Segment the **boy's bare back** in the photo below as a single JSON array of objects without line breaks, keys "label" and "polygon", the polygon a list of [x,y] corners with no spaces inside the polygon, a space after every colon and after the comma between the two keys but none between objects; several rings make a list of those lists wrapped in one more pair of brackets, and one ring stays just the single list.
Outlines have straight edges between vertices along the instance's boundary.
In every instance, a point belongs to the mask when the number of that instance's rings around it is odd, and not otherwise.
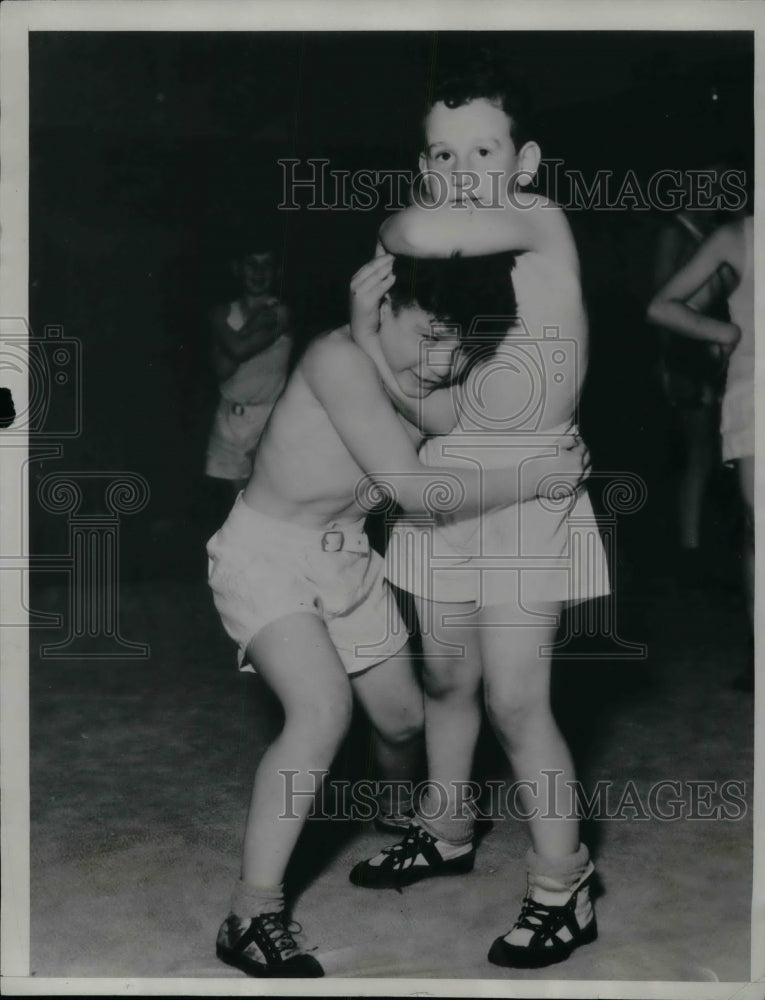
[{"label": "boy's bare back", "polygon": [[[312,387],[317,373],[328,365],[341,366],[350,383],[363,386],[367,394],[378,394],[395,419],[371,362],[350,338],[348,327],[343,327],[319,338],[307,348],[274,410],[255,460],[253,475],[245,491],[245,500],[252,506],[271,516],[317,528],[335,520],[364,518],[366,512],[355,502],[355,488],[365,474],[342,440]],[[350,393],[345,405],[353,406]]]}]

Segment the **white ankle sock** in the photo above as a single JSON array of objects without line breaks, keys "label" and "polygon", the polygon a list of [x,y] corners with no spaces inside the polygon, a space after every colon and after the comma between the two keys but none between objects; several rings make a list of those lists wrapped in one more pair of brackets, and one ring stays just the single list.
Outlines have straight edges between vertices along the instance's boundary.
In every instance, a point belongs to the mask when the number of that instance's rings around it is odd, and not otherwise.
[{"label": "white ankle sock", "polygon": [[283,883],[271,886],[255,886],[245,882],[240,878],[235,884],[232,894],[230,906],[231,913],[244,920],[266,913],[281,913],[284,909],[284,902]]},{"label": "white ankle sock", "polygon": [[[456,805],[450,803],[444,808],[432,795],[428,788],[416,812],[416,821],[418,825],[436,839],[439,852],[445,857],[439,845],[443,843],[452,847],[472,847],[475,821],[472,813],[464,807],[458,816]],[[466,853],[464,850],[457,853]]]},{"label": "white ankle sock", "polygon": [[[528,866],[528,896],[541,905],[559,907],[567,904],[579,887],[594,870],[586,846],[581,845],[578,851],[564,858],[550,859],[539,856],[531,848],[527,856]],[[574,914],[578,927],[582,929],[589,924],[593,917],[593,909],[588,887],[578,893]],[[530,928],[514,926],[504,939],[508,944],[524,947],[528,945],[534,933]],[[571,940],[571,932],[565,926],[556,934],[562,942]],[[534,925],[537,921],[531,916],[528,921]]]}]

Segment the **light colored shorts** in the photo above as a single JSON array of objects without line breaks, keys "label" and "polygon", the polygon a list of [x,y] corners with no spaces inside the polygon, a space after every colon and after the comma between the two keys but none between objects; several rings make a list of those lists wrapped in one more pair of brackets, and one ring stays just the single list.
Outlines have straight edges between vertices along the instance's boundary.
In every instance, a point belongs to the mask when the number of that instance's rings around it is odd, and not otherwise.
[{"label": "light colored shorts", "polygon": [[[557,500],[538,498],[503,508],[490,510],[478,517],[457,518],[450,524],[401,519],[394,525],[386,554],[386,576],[397,587],[427,600],[449,603],[471,602],[480,607],[502,606],[506,615],[509,608],[515,609],[515,618],[505,624],[530,624],[536,606],[577,603],[610,594],[608,561],[587,489],[582,486],[576,495]],[[432,440],[425,456],[429,464],[445,467],[453,463],[457,455],[468,457],[487,469],[499,467],[507,446],[525,450],[529,457],[542,454],[550,441],[557,445],[564,426],[543,434],[495,436],[455,433],[442,439],[442,452],[438,454]],[[554,476],[558,460],[555,452],[550,451],[550,473]]]},{"label": "light colored shorts", "polygon": [[576,603],[608,595],[610,591],[609,571],[605,552],[589,497],[583,491],[565,514],[542,506],[544,501],[535,500],[486,514],[482,522],[470,521],[476,529],[466,545],[458,545],[448,528],[401,520],[393,527],[386,555],[386,576],[397,587],[427,600],[450,603],[473,602],[479,607],[512,606],[518,609],[517,620],[506,624],[529,623],[523,609],[531,612],[540,605]]},{"label": "light colored shorts", "polygon": [[248,480],[252,474],[253,455],[275,402],[263,404],[240,404],[221,398],[214,419],[208,445],[205,471],[207,476],[230,480]]},{"label": "light colored shorts", "polygon": [[721,418],[722,457],[725,462],[754,455],[754,380],[737,379],[727,384],[722,403]]},{"label": "light colored shorts", "polygon": [[333,524],[324,532],[273,518],[247,506],[240,493],[225,524],[208,542],[209,582],[225,630],[238,645],[239,669],[254,671],[246,656],[247,646],[263,627],[293,613],[306,612],[321,618],[348,674],[362,671],[399,653],[409,638],[392,593],[384,578],[384,559],[371,548],[359,522]]}]

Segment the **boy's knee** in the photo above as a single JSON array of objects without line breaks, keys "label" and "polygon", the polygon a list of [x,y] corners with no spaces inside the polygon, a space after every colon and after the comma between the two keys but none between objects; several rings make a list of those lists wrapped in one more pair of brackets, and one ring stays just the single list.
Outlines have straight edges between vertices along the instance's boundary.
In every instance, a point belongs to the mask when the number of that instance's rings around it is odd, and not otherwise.
[{"label": "boy's knee", "polygon": [[541,717],[549,712],[549,706],[540,699],[531,700],[526,697],[487,690],[485,700],[487,715],[492,726],[505,735],[513,743],[522,742],[529,729],[539,725]]},{"label": "boy's knee", "polygon": [[340,742],[347,733],[350,726],[352,714],[352,700],[349,692],[341,691],[331,698],[313,704],[288,716],[286,725],[291,725],[309,741],[322,745],[331,745]]},{"label": "boy's knee", "polygon": [[478,689],[479,676],[474,676],[474,672],[466,667],[462,661],[447,663],[425,664],[423,671],[423,684],[426,694],[433,699],[442,699],[474,696]]},{"label": "boy's knee", "polygon": [[405,719],[400,720],[398,724],[389,731],[385,733],[385,738],[388,743],[396,747],[403,747],[421,737],[424,731],[424,711],[417,714],[408,715]]}]

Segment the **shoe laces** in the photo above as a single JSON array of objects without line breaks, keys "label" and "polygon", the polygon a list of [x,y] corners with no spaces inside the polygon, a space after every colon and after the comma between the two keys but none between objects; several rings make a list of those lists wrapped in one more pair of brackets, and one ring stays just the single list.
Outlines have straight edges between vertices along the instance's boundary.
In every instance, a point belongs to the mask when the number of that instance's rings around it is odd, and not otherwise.
[{"label": "shoe laces", "polygon": [[396,865],[400,867],[409,862],[413,863],[421,852],[420,846],[422,841],[433,844],[436,840],[426,831],[416,825],[412,825],[401,842],[383,850],[383,854],[395,856]]},{"label": "shoe laces", "polygon": [[302,926],[296,921],[285,922],[283,913],[274,912],[260,915],[254,918],[259,930],[265,935],[274,949],[280,956],[289,957],[289,953],[296,953],[300,951],[293,935],[302,933]]},{"label": "shoe laces", "polygon": [[540,903],[529,896],[525,896],[521,911],[515,926],[535,932],[543,931],[545,936],[552,937],[563,924],[563,913],[564,907],[558,907]]}]

